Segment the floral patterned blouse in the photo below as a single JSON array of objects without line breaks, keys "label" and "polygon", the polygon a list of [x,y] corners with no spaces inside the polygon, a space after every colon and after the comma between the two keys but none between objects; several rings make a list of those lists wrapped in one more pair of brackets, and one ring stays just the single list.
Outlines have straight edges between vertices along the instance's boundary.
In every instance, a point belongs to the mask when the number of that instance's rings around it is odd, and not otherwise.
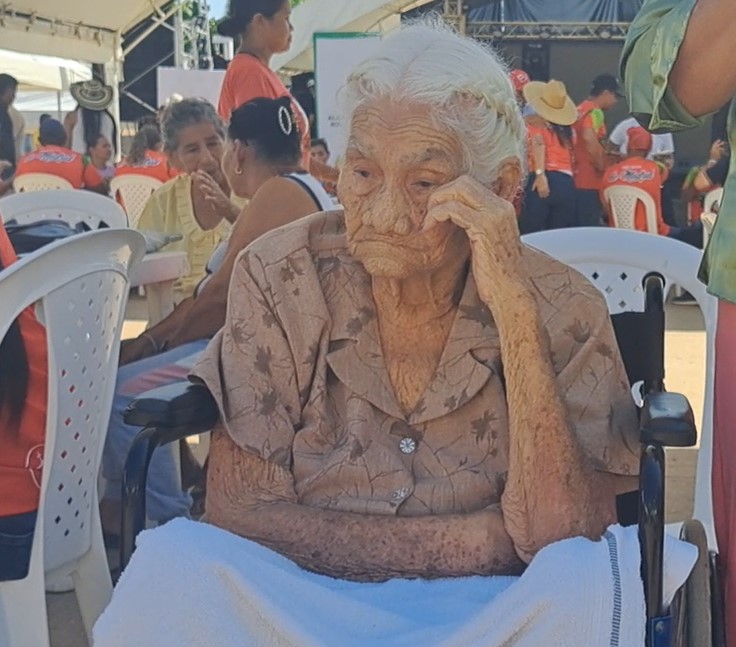
[{"label": "floral patterned blouse", "polygon": [[[239,447],[292,471],[300,504],[354,513],[412,515],[469,513],[499,502],[506,480],[509,445],[508,415],[498,333],[488,308],[480,301],[472,275],[468,277],[453,326],[436,372],[414,412],[404,415],[394,395],[381,347],[370,276],[347,249],[342,212],[327,212],[306,218],[261,237],[239,257],[231,280],[227,321],[194,370],[194,377],[204,381],[220,405],[223,428]],[[632,398],[603,298],[580,274],[535,250],[525,248],[524,258],[533,283],[541,317],[551,340],[551,355],[560,390],[581,443],[597,469],[620,474],[635,474],[638,468],[637,425]]]}]

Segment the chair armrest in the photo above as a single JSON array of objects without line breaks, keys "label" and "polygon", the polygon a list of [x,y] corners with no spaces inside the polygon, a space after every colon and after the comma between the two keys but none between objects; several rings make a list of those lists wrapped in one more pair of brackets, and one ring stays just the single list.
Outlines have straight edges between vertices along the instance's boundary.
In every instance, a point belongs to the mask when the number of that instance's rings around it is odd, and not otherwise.
[{"label": "chair armrest", "polygon": [[665,447],[690,447],[695,445],[697,441],[697,432],[691,407],[686,397],[682,394],[665,392],[652,392],[645,396],[640,418],[640,431],[642,443],[647,444],[655,443]]},{"label": "chair armrest", "polygon": [[201,428],[203,432],[212,428],[218,420],[219,412],[215,400],[204,385],[187,382],[178,382],[146,392],[131,402],[124,415],[125,423],[133,426],[146,427],[154,426],[160,429],[170,429],[180,427]]}]

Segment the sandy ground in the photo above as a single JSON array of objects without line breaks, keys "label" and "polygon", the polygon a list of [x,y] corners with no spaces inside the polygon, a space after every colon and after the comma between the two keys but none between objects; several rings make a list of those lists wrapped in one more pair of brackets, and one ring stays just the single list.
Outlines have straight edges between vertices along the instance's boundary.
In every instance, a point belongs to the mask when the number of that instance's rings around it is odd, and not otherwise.
[{"label": "sandy ground", "polygon": [[[667,312],[666,360],[666,381],[668,390],[684,393],[691,401],[697,422],[702,419],[705,367],[705,334],[699,308],[692,306],[669,306]],[[697,448],[667,450],[667,521],[683,521],[692,515]],[[51,631],[51,647],[85,647],[87,644],[74,594],[49,594],[47,598]],[[134,337],[145,328],[145,303],[139,298],[133,298],[130,303],[123,338]]]}]

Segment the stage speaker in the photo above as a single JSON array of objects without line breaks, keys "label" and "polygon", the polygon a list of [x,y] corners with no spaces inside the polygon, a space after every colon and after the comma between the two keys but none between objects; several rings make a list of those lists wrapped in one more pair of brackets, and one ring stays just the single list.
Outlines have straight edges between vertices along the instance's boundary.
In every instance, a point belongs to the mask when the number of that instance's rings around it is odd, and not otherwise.
[{"label": "stage speaker", "polygon": [[550,44],[546,42],[530,42],[524,44],[522,50],[523,69],[529,74],[532,80],[547,82],[550,78]]}]

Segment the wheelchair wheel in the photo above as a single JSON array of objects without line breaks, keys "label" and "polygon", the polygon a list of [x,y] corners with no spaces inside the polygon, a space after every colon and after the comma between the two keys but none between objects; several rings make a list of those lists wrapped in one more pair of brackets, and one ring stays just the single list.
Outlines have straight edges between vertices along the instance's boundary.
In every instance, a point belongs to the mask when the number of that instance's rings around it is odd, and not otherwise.
[{"label": "wheelchair wheel", "polygon": [[710,579],[710,560],[706,533],[701,523],[696,520],[689,520],[683,524],[680,534],[681,539],[695,545],[699,550],[699,556],[683,589],[683,597],[680,610],[683,623],[677,622],[684,630],[683,635],[684,639],[683,647],[712,647],[712,619]]}]

